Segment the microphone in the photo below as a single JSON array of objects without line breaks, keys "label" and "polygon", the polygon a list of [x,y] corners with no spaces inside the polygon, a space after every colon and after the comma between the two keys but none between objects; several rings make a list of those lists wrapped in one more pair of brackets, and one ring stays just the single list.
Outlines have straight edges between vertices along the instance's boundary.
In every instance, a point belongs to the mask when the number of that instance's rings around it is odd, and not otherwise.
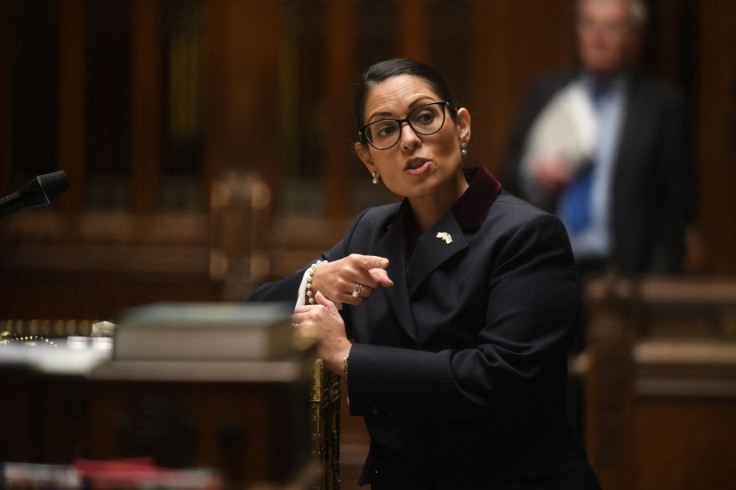
[{"label": "microphone", "polygon": [[31,180],[15,193],[0,199],[0,218],[7,216],[24,208],[40,206],[49,204],[64,192],[68,190],[70,186],[69,182],[64,171],[55,172],[38,176]]}]

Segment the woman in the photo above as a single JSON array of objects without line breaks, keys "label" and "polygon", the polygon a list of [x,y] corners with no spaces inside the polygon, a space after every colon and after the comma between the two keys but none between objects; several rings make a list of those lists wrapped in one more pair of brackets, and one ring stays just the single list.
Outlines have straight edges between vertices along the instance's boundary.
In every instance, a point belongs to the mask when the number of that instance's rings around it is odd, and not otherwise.
[{"label": "woman", "polygon": [[404,198],[402,202],[364,210],[341,241],[319,260],[292,276],[259,287],[249,300],[266,301],[301,299],[292,318],[297,328],[315,330],[322,336],[318,352],[328,369],[346,378],[351,415],[364,416],[372,445],[359,483],[371,482],[374,489],[415,489],[599,488],[580,446],[570,432],[564,408],[567,352],[580,302],[568,239],[560,221],[501,191],[499,184],[485,168],[464,168],[463,161],[471,134],[470,116],[466,108],[457,108],[443,78],[430,67],[410,59],[396,59],[375,64],[366,71],[355,98],[355,121],[359,139],[354,148],[373,179]]}]

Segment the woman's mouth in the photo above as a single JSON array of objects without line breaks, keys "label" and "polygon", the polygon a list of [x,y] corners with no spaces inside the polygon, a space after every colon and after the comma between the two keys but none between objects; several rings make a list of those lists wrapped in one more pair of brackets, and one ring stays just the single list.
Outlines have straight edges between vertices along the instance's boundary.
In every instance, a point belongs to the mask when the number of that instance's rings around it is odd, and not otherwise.
[{"label": "woman's mouth", "polygon": [[431,164],[431,160],[416,159],[416,160],[409,161],[406,170],[409,173],[413,175],[417,175],[421,174],[425,172],[429,169]]}]

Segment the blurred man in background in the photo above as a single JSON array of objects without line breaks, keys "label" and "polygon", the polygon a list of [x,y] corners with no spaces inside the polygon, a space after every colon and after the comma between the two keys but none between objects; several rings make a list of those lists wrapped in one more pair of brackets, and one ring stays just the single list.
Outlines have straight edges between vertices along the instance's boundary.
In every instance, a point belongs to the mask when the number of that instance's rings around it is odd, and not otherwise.
[{"label": "blurred man in background", "polygon": [[508,149],[504,172],[506,189],[559,216],[567,227],[581,276],[613,268],[624,274],[679,273],[683,259],[686,227],[691,216],[693,183],[691,174],[690,137],[685,120],[686,110],[681,95],[675,88],[635,73],[633,69],[646,19],[645,5],[639,0],[578,0],[576,34],[580,67],[573,72],[546,77],[534,84],[519,116]]},{"label": "blurred man in background", "polygon": [[[686,122],[686,109],[680,93],[673,87],[635,73],[634,68],[646,19],[646,8],[640,0],[579,0],[576,7],[576,32],[579,68],[571,72],[544,77],[532,86],[512,134],[505,163],[503,184],[506,189],[559,216],[567,228],[581,281],[610,269],[623,274],[671,274],[680,272],[684,256],[686,228],[691,217],[693,183],[690,152],[690,137]],[[585,342],[586,320],[581,317],[577,338],[573,341],[568,396],[568,411],[579,432],[583,432],[583,379],[580,368]]]}]

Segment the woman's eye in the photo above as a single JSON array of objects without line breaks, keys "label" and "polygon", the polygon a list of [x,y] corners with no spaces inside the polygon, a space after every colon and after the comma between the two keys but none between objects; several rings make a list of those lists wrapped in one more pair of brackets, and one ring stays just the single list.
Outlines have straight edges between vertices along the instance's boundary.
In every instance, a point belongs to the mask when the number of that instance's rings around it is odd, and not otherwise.
[{"label": "woman's eye", "polygon": [[383,125],[378,128],[377,127],[376,135],[380,137],[383,137],[391,135],[395,130],[395,126],[388,124],[390,125]]},{"label": "woman's eye", "polygon": [[414,122],[420,123],[421,124],[425,124],[429,123],[433,120],[434,116],[434,114],[428,111],[424,112],[422,112],[418,114],[413,118]]}]

